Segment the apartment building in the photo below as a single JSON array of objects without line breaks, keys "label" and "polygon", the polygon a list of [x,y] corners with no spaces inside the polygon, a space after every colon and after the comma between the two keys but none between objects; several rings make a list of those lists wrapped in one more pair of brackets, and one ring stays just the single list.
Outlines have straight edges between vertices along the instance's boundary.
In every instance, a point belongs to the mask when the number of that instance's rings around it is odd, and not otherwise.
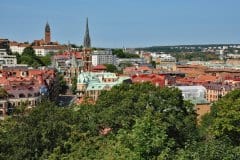
[{"label": "apartment building", "polygon": [[97,50],[99,51],[94,51],[92,54],[92,65],[95,66],[102,64],[111,64],[115,65],[116,63],[116,55],[113,55],[111,50]]}]

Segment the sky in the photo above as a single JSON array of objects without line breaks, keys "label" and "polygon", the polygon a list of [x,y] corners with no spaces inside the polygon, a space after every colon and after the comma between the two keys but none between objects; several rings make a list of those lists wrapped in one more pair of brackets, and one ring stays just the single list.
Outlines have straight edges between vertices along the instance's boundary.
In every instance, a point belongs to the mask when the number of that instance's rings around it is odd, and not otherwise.
[{"label": "sky", "polygon": [[90,34],[92,42],[92,46],[97,47],[104,47],[109,48],[120,47],[144,47],[162,45],[212,44],[223,43],[240,43],[240,0],[0,0],[0,38],[6,38],[17,41],[23,42],[27,41],[31,42],[34,40],[44,38],[44,28],[47,21],[49,22],[51,29],[52,40],[67,44],[69,41],[78,45],[82,45],[85,29],[86,16],[88,17]]}]

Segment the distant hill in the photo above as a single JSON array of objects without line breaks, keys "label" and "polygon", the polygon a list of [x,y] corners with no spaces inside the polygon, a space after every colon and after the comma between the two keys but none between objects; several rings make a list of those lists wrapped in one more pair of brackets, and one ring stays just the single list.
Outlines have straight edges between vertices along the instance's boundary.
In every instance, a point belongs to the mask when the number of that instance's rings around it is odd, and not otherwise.
[{"label": "distant hill", "polygon": [[240,44],[203,44],[199,45],[183,45],[167,46],[155,46],[139,48],[136,48],[136,50],[141,50],[153,52],[178,52],[195,51],[202,51],[200,50],[204,48],[217,47],[215,48],[226,46],[230,47],[231,46],[236,46],[240,45]]}]

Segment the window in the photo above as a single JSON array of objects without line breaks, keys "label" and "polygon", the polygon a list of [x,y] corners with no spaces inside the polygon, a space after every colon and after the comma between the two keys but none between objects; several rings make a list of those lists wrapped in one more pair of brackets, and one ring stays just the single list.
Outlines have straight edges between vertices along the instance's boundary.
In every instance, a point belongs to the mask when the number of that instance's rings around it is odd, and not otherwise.
[{"label": "window", "polygon": [[22,92],[20,95],[19,93],[19,98],[25,98],[25,96]]}]

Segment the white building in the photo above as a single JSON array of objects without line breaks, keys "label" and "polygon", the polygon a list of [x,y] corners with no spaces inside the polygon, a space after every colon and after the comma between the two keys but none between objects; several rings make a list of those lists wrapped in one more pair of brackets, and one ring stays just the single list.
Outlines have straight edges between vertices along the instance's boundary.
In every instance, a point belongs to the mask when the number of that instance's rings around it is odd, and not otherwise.
[{"label": "white building", "polygon": [[8,55],[5,49],[0,49],[0,65],[16,65],[17,64],[17,60],[15,55]]},{"label": "white building", "polygon": [[223,49],[221,50],[216,50],[215,54],[219,55],[223,55],[224,54],[224,50]]},{"label": "white building", "polygon": [[115,65],[116,63],[116,55],[113,55],[111,50],[101,50],[103,51],[98,50],[100,51],[94,51],[92,54],[92,65],[95,66],[99,65],[100,64],[111,64]]},{"label": "white building", "polygon": [[[34,50],[36,55],[39,56],[44,56],[48,54],[49,53],[56,53],[62,50],[62,51],[66,49],[64,46],[58,45],[44,45],[40,46],[32,46]],[[10,48],[13,53],[16,52],[20,54],[20,56],[23,52],[25,48],[30,46],[30,44],[23,43],[19,43],[14,41],[15,42],[10,42]]]},{"label": "white building", "polygon": [[45,56],[47,54],[45,49],[43,48],[45,47],[39,46],[34,46],[33,48],[35,52],[36,55],[39,56]]},{"label": "white building", "polygon": [[10,48],[10,49],[14,54],[16,52],[20,54],[21,55],[22,54],[24,49],[30,45],[28,44],[14,42],[10,42],[10,46],[9,44]]}]

